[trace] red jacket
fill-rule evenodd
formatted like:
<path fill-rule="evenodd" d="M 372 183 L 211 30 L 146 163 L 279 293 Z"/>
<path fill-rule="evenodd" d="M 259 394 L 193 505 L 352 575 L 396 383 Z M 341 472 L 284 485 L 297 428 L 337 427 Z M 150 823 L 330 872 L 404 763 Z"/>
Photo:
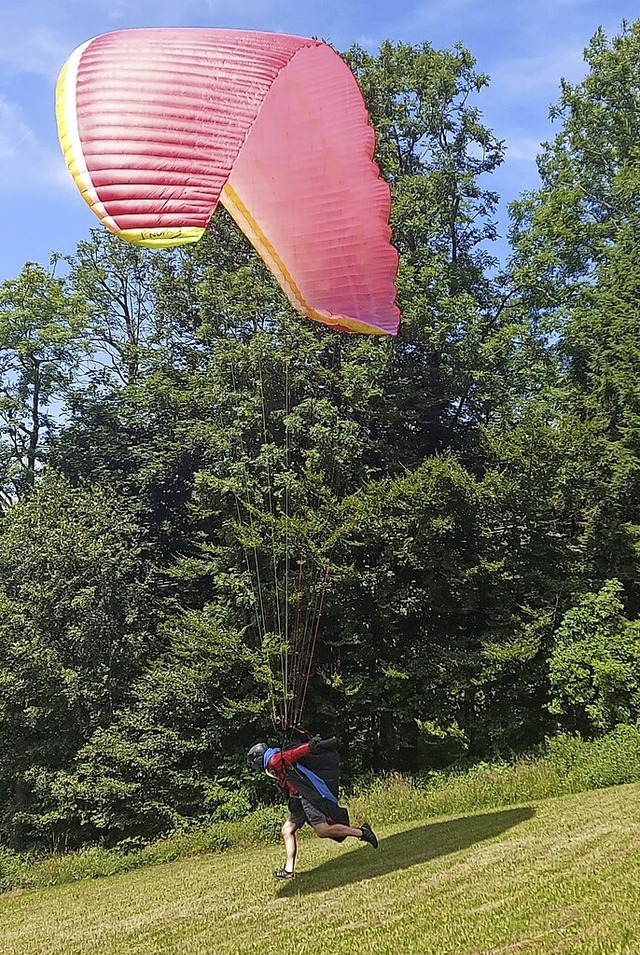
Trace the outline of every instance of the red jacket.
<path fill-rule="evenodd" d="M 283 750 L 278 750 L 271 758 L 267 764 L 266 769 L 273 774 L 280 783 L 286 790 L 289 795 L 294 796 L 298 796 L 298 791 L 286 776 L 286 769 L 310 753 L 310 747 L 309 743 L 304 743 L 296 747 L 290 748 Z"/>

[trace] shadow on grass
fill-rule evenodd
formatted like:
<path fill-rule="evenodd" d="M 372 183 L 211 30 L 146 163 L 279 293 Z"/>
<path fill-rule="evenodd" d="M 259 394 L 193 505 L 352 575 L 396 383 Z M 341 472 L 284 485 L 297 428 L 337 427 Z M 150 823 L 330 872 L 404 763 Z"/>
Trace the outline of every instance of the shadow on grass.
<path fill-rule="evenodd" d="M 532 808 L 524 807 L 477 815 L 462 817 L 413 828 L 382 839 L 377 851 L 367 846 L 326 862 L 311 871 L 299 873 L 294 881 L 283 885 L 279 894 L 283 896 L 314 893 L 381 876 L 394 871 L 405 869 L 455 852 L 500 835 L 509 829 L 533 817 L 535 813 Z"/>

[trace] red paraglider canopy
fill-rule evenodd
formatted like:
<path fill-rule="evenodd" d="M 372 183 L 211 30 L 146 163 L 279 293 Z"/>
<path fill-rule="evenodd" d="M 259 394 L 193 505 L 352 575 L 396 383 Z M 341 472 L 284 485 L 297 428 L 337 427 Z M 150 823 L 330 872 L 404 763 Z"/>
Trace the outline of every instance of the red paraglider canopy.
<path fill-rule="evenodd" d="M 345 62 L 325 43 L 300 37 L 242 31 L 203 29 L 151 29 L 116 32 L 95 38 L 76 49 L 62 69 L 57 86 L 57 114 L 60 139 L 67 164 L 85 200 L 107 228 L 128 241 L 152 247 L 165 247 L 198 241 L 219 202 L 225 206 L 272 271 L 293 306 L 303 315 L 337 329 L 383 335 L 396 334 L 399 321 L 395 287 L 398 259 L 389 228 L 390 192 L 374 161 L 374 135 L 358 85 Z"/>

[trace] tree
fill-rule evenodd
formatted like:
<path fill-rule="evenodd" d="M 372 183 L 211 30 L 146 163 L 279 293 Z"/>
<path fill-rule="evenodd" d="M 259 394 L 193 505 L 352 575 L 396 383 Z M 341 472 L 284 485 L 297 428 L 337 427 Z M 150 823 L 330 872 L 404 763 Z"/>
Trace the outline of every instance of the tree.
<path fill-rule="evenodd" d="M 378 136 L 377 159 L 392 188 L 394 241 L 401 254 L 398 284 L 403 326 L 383 388 L 396 409 L 385 436 L 404 464 L 417 462 L 435 450 L 458 450 L 474 461 L 482 441 L 480 427 L 505 420 L 510 426 L 517 400 L 530 394 L 542 355 L 525 314 L 511 307 L 512 290 L 505 277 L 497 274 L 497 261 L 490 251 L 496 236 L 497 193 L 482 183 L 504 160 L 504 144 L 483 123 L 476 99 L 488 85 L 488 77 L 476 70 L 474 57 L 460 43 L 451 50 L 435 50 L 427 43 L 415 46 L 385 42 L 376 57 L 354 47 L 346 56 L 362 88 Z"/>
<path fill-rule="evenodd" d="M 50 439 L 59 426 L 60 417 L 64 410 L 72 378 L 80 363 L 86 314 L 83 296 L 69 292 L 66 280 L 56 278 L 39 266 L 28 262 L 18 279 L 3 282 L 0 289 L 0 436 L 4 442 L 1 451 L 3 465 L 1 499 L 5 506 L 34 486 L 37 471 L 42 465 Z"/>
<path fill-rule="evenodd" d="M 585 521 L 584 538 L 593 580 L 600 581 L 614 575 L 624 582 L 631 612 L 640 611 L 640 591 L 638 587 L 638 543 L 640 539 L 640 394 L 637 371 L 640 360 L 640 312 L 639 308 L 640 278 L 636 252 L 640 238 L 640 217 L 637 210 L 640 197 L 640 165 L 639 161 L 634 170 L 627 170 L 624 177 L 629 203 L 628 220 L 620 227 L 615 243 L 607 250 L 597 271 L 597 281 L 570 314 L 563 343 L 568 360 L 569 405 L 575 414 L 589 425 L 589 447 L 586 455 L 592 462 L 592 495 L 595 503 Z"/>
<path fill-rule="evenodd" d="M 587 294 L 608 251 L 634 212 L 629 193 L 629 175 L 637 166 L 638 117 L 640 25 L 639 21 L 632 25 L 624 22 L 620 33 L 610 43 L 601 28 L 592 38 L 584 54 L 588 69 L 585 79 L 574 85 L 562 80 L 559 102 L 551 108 L 551 119 L 561 122 L 561 128 L 553 141 L 546 143 L 538 161 L 542 187 L 512 205 L 514 258 L 517 286 L 530 296 L 530 303 L 538 318 L 552 315 L 561 321 L 569 308 Z"/>
<path fill-rule="evenodd" d="M 94 229 L 89 241 L 80 242 L 74 255 L 66 258 L 69 269 L 68 283 L 86 301 L 87 313 L 85 373 L 95 388 L 101 389 L 135 385 L 141 377 L 157 366 L 159 357 L 166 361 L 171 335 L 169 329 L 161 327 L 155 305 L 155 282 L 160 263 L 158 254 L 122 241 L 104 230 Z"/>
<path fill-rule="evenodd" d="M 263 712 L 260 662 L 247 648 L 240 635 L 220 628 L 215 610 L 208 608 L 172 619 L 163 627 L 165 650 L 134 682 L 127 702 L 108 724 L 97 728 L 70 763 L 59 769 L 40 770 L 32 774 L 37 805 L 29 820 L 36 831 L 48 826 L 59 844 L 74 845 L 86 840 L 111 845 L 125 840 L 142 842 L 202 819 L 237 818 L 250 809 L 253 781 L 245 778 L 244 754 L 255 738 L 255 727 Z"/>
<path fill-rule="evenodd" d="M 549 661 L 549 669 L 552 691 L 550 711 L 558 716 L 564 729 L 590 737 L 607 732 L 620 723 L 635 723 L 640 715 L 640 627 L 637 621 L 630 621 L 625 616 L 622 600 L 623 588 L 619 581 L 609 580 L 597 594 L 588 593 L 565 614 L 555 634 L 555 645 Z"/>
<path fill-rule="evenodd" d="M 582 448 L 576 448 L 582 482 L 580 524 L 585 588 L 596 589 L 612 574 L 624 583 L 632 611 L 640 606 L 637 584 L 639 469 L 637 434 L 638 290 L 640 286 L 636 252 L 639 236 L 640 156 L 637 145 L 640 132 L 640 23 L 623 24 L 620 34 L 609 42 L 601 29 L 594 35 L 584 55 L 589 71 L 583 81 L 575 85 L 562 82 L 560 100 L 551 112 L 562 128 L 538 158 L 542 187 L 513 205 L 513 281 L 521 291 L 521 303 L 554 343 L 560 369 L 554 399 L 556 419 L 567 418 L 568 425 L 583 436 Z"/>
<path fill-rule="evenodd" d="M 3 610 L 0 627 L 0 804 L 4 822 L 14 844 L 21 842 L 25 813 L 34 809 L 30 781 L 34 771 L 65 768 L 98 727 L 107 727 L 128 698 L 132 684 L 158 648 L 156 629 L 162 614 L 162 600 L 153 593 L 153 568 L 140 559 L 136 528 L 119 503 L 104 492 L 74 490 L 50 471 L 29 497 L 13 506 L 0 529 L 0 602 Z"/>

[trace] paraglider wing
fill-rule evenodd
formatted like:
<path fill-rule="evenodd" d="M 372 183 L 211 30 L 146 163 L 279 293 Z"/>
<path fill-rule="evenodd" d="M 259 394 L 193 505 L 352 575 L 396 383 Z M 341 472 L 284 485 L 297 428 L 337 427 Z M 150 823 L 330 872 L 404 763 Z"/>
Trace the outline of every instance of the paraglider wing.
<path fill-rule="evenodd" d="M 218 203 L 222 202 L 272 271 L 292 305 L 302 314 L 337 329 L 386 335 L 398 332 L 399 312 L 394 302 L 398 258 L 389 231 L 390 193 L 373 160 L 374 137 L 359 88 L 349 68 L 327 44 L 299 37 L 243 31 L 198 29 L 126 30 L 94 38 L 74 51 L 61 71 L 55 96 L 59 135 L 66 162 L 85 200 L 107 228 L 127 241 L 159 249 L 199 240 Z"/>

